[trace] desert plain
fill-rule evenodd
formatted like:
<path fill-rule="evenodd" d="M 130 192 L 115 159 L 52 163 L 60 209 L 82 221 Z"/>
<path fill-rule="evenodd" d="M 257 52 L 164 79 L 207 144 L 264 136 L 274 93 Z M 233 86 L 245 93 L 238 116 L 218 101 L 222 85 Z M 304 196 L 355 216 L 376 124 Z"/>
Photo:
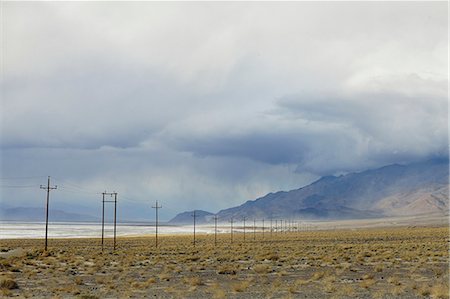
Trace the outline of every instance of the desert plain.
<path fill-rule="evenodd" d="M 194 247 L 192 235 L 159 235 L 157 249 L 154 236 L 130 237 L 118 237 L 116 251 L 112 247 L 112 239 L 106 239 L 103 253 L 100 239 L 50 239 L 48 251 L 43 251 L 43 239 L 21 239 L 0 240 L 0 297 L 31 298 L 292 298 L 449 298 L 449 227 L 444 224 L 429 224 L 424 226 L 409 225 L 353 228 L 337 227 L 330 229 L 290 232 L 268 232 L 227 233 L 217 234 L 216 243 L 214 234 L 197 234 Z"/>

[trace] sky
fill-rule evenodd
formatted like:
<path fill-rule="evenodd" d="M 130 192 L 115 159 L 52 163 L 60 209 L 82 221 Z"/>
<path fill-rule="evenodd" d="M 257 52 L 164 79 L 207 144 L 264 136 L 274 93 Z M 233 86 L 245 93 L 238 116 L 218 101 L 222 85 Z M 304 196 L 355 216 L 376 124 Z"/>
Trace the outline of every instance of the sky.
<path fill-rule="evenodd" d="M 135 220 L 153 220 L 156 199 L 163 206 L 160 216 L 165 221 L 182 211 L 200 209 L 215 212 L 273 192 L 299 188 L 323 176 L 359 171 L 395 163 L 409 163 L 436 158 L 448 158 L 448 2 L 2 2 L 1 59 L 1 199 L 3 208 L 21 206 L 44 207 L 46 191 L 38 189 L 50 174 L 58 189 L 51 192 L 51 208 L 99 216 L 102 191 L 119 192 L 119 217 Z"/>

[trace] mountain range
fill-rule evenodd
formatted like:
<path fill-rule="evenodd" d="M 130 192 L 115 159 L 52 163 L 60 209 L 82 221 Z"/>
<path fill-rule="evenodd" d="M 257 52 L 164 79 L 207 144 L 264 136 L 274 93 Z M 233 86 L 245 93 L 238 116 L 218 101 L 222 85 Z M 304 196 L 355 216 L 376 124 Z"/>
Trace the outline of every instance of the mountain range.
<path fill-rule="evenodd" d="M 240 219 L 244 217 L 260 219 L 267 218 L 336 219 L 357 219 L 428 214 L 438 214 L 447 215 L 449 207 L 449 160 L 430 160 L 429 161 L 405 165 L 395 164 L 362 172 L 336 176 L 325 176 L 309 185 L 295 190 L 270 193 L 254 200 L 250 200 L 238 206 L 222 210 L 215 214 L 220 220 L 225 221 L 231 218 Z M 205 217 L 204 222 L 210 222 L 211 217 Z"/>

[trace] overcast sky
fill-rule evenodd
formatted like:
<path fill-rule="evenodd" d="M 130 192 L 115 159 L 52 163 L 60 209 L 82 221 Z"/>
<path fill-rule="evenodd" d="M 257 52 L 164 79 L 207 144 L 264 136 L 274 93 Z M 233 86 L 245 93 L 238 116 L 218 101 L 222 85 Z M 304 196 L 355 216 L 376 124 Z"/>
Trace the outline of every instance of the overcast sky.
<path fill-rule="evenodd" d="M 52 193 L 52 207 L 78 212 L 98 214 L 102 190 L 119 192 L 121 216 L 153 219 L 152 203 L 158 199 L 163 206 L 162 218 L 167 220 L 183 210 L 202 209 L 214 212 L 275 191 L 299 188 L 323 175 L 360 171 L 393 163 L 405 163 L 448 156 L 448 2 L 227 2 L 132 2 L 2 2 L 2 23 L 1 176 L 3 206 L 44 206 L 45 192 L 38 188 L 50 174 L 59 188 Z"/>

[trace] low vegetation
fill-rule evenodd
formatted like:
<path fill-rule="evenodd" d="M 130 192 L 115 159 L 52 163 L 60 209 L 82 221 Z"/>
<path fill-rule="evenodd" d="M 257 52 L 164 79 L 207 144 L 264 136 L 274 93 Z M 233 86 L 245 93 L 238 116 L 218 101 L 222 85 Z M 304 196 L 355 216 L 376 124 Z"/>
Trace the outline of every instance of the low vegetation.
<path fill-rule="evenodd" d="M 159 238 L 160 246 L 156 250 L 153 237 L 118 238 L 118 250 L 113 252 L 110 246 L 111 240 L 107 240 L 107 247 L 102 254 L 99 239 L 64 239 L 50 240 L 49 252 L 42 251 L 43 240 L 0 240 L 0 252 L 23 248 L 23 256 L 0 256 L 0 297 L 87 298 L 139 298 L 144 297 L 167 298 L 336 298 L 449 298 L 449 253 L 448 249 L 449 231 L 447 227 L 405 227 L 401 228 L 319 231 L 274 234 L 270 240 L 268 235 L 257 234 L 256 239 L 247 237 L 245 244 L 242 234 L 235 233 L 232 245 L 228 234 L 218 235 L 218 245 L 214 246 L 214 236 L 198 234 L 195 248 L 191 236 L 163 236 Z"/>

